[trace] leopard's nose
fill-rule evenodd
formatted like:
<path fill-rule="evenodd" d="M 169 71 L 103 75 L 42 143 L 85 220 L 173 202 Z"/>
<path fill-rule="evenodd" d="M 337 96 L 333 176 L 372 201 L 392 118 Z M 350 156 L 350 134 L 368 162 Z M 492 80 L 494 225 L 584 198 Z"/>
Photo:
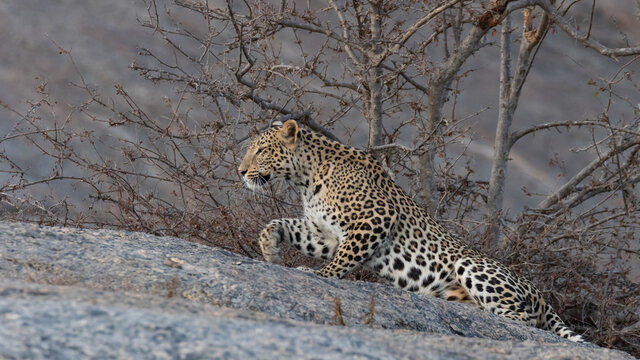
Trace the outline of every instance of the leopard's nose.
<path fill-rule="evenodd" d="M 241 177 L 242 176 L 244 176 L 247 172 L 247 170 L 240 170 Z"/>

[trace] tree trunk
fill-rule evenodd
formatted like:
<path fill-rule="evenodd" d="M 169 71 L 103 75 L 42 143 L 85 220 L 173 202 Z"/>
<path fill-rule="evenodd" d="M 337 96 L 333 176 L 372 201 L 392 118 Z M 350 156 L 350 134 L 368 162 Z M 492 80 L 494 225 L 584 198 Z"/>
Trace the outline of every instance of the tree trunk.
<path fill-rule="evenodd" d="M 516 64 L 515 73 L 511 71 L 510 15 L 506 17 L 502 25 L 501 40 L 501 56 L 500 79 L 499 110 L 494 147 L 494 154 L 489 185 L 487 212 L 489 224 L 484 246 L 487 250 L 500 239 L 501 218 L 503 207 L 503 199 L 509 155 L 513 142 L 510 132 L 514 114 L 518 104 L 521 90 L 536 54 L 534 50 L 542 41 L 546 35 L 550 23 L 546 14 L 542 15 L 538 29 L 533 28 L 531 9 L 524 9 L 523 14 L 523 27 L 518 57 Z"/>
<path fill-rule="evenodd" d="M 501 50 L 500 73 L 499 108 L 498 120 L 496 131 L 494 146 L 494 152 L 488 194 L 488 202 L 487 209 L 489 225 L 485 242 L 485 249 L 490 248 L 495 241 L 499 238 L 500 232 L 500 219 L 501 215 L 507 166 L 510 149 L 510 127 L 512 123 L 515 108 L 511 102 L 511 46 L 510 27 L 511 25 L 510 16 L 507 16 L 501 26 Z"/>
<path fill-rule="evenodd" d="M 380 77 L 381 75 L 381 70 L 378 66 L 369 70 L 369 101 L 368 112 L 369 128 L 368 147 L 371 149 L 383 144 L 382 123 L 382 86 Z M 378 157 L 375 151 L 373 153 Z"/>
<path fill-rule="evenodd" d="M 383 110 L 382 97 L 382 78 L 381 80 L 382 71 L 381 66 L 377 65 L 368 69 L 367 74 L 367 83 L 369 92 L 368 101 L 368 115 L 367 113 L 369 128 L 368 147 L 371 149 L 383 144 L 382 123 Z M 376 55 L 382 52 L 380 41 L 381 40 L 382 2 L 379 1 L 371 5 L 370 16 L 370 23 L 371 37 L 373 46 L 372 53 L 368 57 L 369 61 L 376 58 Z M 374 156 L 379 159 L 379 155 L 374 151 Z"/>
<path fill-rule="evenodd" d="M 420 173 L 419 177 L 422 188 L 421 194 L 423 205 L 430 215 L 437 216 L 438 193 L 435 175 L 435 155 L 437 150 L 436 137 L 442 117 L 442 108 L 445 102 L 446 96 L 446 84 L 440 84 L 432 82 L 429 87 L 428 100 L 428 114 L 427 123 L 424 136 L 429 138 L 427 144 L 425 153 L 420 156 Z"/>
<path fill-rule="evenodd" d="M 424 136 L 429 138 L 425 153 L 420 156 L 420 172 L 419 179 L 422 186 L 421 194 L 423 205 L 431 215 L 437 216 L 438 195 L 434 164 L 435 156 L 437 145 L 435 142 L 437 132 L 440 126 L 442 119 L 442 108 L 448 93 L 448 89 L 453 79 L 460 69 L 468 57 L 478 49 L 481 39 L 488 30 L 479 26 L 473 26 L 468 35 L 460 45 L 434 72 L 430 80 L 427 91 L 428 101 L 427 123 Z"/>

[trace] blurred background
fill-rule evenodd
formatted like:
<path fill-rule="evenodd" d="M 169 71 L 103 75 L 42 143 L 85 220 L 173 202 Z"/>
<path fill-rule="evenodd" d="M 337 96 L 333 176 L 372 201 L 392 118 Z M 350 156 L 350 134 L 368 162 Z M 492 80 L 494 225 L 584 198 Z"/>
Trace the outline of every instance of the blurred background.
<path fill-rule="evenodd" d="M 172 49 L 152 30 L 139 25 L 147 16 L 147 4 L 141 1 L 112 0 L 90 3 L 78 0 L 54 0 L 50 1 L 25 0 L 3 2 L 0 6 L 0 30 L 4 36 L 0 48 L 2 52 L 0 67 L 0 100 L 23 110 L 29 108 L 25 101 L 44 80 L 49 90 L 60 97 L 58 106 L 64 107 L 82 98 L 82 92 L 69 86 L 69 82 L 78 81 L 77 71 L 67 58 L 58 53 L 58 46 L 71 51 L 78 67 L 88 83 L 106 95 L 115 96 L 115 84 L 121 85 L 136 98 L 140 106 L 157 111 L 163 102 L 162 98 L 175 92 L 169 84 L 151 84 L 128 68 L 133 61 L 141 61 L 138 46 L 148 48 L 170 57 Z M 586 48 L 561 31 L 553 30 L 540 49 L 522 92 L 523 101 L 518 107 L 513 127 L 517 129 L 543 122 L 594 119 L 602 112 L 607 100 L 589 81 L 611 78 L 628 59 L 611 59 Z M 561 184 L 573 173 L 591 160 L 591 153 L 570 151 L 590 141 L 588 132 L 575 131 L 565 135 L 559 143 L 553 133 L 542 132 L 521 141 L 512 151 L 505 198 L 505 208 L 520 211 L 523 206 L 534 206 L 540 198 L 526 196 L 522 191 L 523 186 L 534 194 L 546 194 Z M 499 50 L 495 45 L 482 49 L 470 59 L 464 69 L 473 70 L 464 81 L 463 90 L 457 100 L 457 110 L 462 117 L 487 109 L 471 119 L 473 132 L 468 148 L 477 178 L 488 178 L 493 151 L 498 95 Z M 639 12 L 636 1 L 597 1 L 592 33 L 603 43 L 611 47 L 625 46 L 625 42 L 636 45 L 640 39 Z M 577 5 L 572 19 L 577 25 L 588 22 L 590 3 Z M 366 125 L 362 125 L 351 142 L 355 146 L 366 147 Z M 548 163 L 560 153 L 567 169 L 565 176 Z M 623 83 L 618 92 L 637 96 L 637 89 L 631 84 Z M 11 114 L 1 113 L 3 132 L 9 131 L 12 123 Z M 15 148 L 16 154 L 37 162 L 37 154 L 25 154 L 23 149 Z M 184 17 L 196 28 L 202 23 L 201 18 L 193 15 Z M 623 116 L 628 109 L 617 109 L 616 115 Z M 640 64 L 634 63 L 628 68 L 637 71 Z M 353 123 L 362 122 L 354 116 Z"/>

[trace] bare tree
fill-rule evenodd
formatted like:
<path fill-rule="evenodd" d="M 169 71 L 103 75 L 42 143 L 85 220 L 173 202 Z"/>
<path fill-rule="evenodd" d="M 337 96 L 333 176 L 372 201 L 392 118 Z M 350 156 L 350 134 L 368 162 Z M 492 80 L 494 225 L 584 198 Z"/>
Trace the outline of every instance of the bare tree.
<path fill-rule="evenodd" d="M 487 213 L 490 220 L 489 233 L 485 246 L 490 247 L 492 243 L 498 240 L 500 235 L 500 214 L 502 206 L 506 172 L 509 153 L 514 144 L 521 138 L 523 134 L 511 134 L 510 129 L 513 121 L 513 117 L 519 101 L 521 91 L 538 50 L 552 23 L 559 26 L 574 38 L 603 55 L 613 57 L 640 54 L 640 47 L 609 48 L 590 38 L 591 22 L 587 34 L 581 35 L 569 25 L 568 20 L 564 17 L 569 10 L 570 4 L 563 9 L 546 2 L 534 2 L 532 7 L 523 10 L 523 23 L 521 28 L 520 45 L 516 66 L 512 73 L 511 66 L 511 55 L 510 22 L 508 17 L 502 24 L 501 39 L 501 51 L 499 112 L 494 149 L 494 156 L 489 186 Z M 534 11 L 540 11 L 538 27 L 533 25 Z M 546 207 L 549 203 L 545 201 L 539 205 Z M 593 21 L 593 7 L 591 21 Z"/>

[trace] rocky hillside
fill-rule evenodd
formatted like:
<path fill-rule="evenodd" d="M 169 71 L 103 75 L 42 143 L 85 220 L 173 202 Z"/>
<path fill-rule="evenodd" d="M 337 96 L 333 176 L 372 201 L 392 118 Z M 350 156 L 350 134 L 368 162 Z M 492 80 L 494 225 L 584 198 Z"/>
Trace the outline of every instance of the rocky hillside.
<path fill-rule="evenodd" d="M 471 307 L 405 292 L 386 285 L 320 278 L 311 274 L 250 259 L 224 251 L 173 238 L 106 230 L 85 230 L 24 224 L 0 223 L 0 358 L 244 358 L 347 358 L 512 359 L 533 358 L 558 359 L 632 359 L 627 354 L 590 345 L 573 344 L 547 332 L 523 326 Z"/>

